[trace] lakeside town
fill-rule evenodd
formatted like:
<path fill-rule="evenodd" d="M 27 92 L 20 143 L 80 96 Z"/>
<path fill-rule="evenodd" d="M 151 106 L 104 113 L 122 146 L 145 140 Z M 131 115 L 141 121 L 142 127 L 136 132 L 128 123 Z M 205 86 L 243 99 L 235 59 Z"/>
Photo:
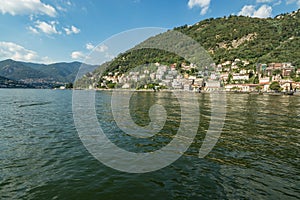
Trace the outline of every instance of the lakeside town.
<path fill-rule="evenodd" d="M 89 89 L 97 89 L 101 88 L 111 89 L 115 88 L 124 89 L 138 89 L 147 90 L 152 89 L 156 91 L 161 89 L 178 90 L 200 92 L 211 92 L 216 90 L 220 90 L 230 92 L 239 92 L 280 93 L 278 92 L 291 94 L 300 89 L 300 69 L 298 69 L 290 63 L 271 63 L 265 64 L 263 63 L 252 65 L 247 61 L 236 59 L 233 61 L 228 61 L 218 64 L 212 64 L 201 69 L 194 64 L 187 65 L 183 63 L 178 69 L 176 63 L 169 66 L 157 63 L 136 68 L 127 73 L 111 72 L 104 76 L 98 77 L 95 75 L 84 75 L 91 80 L 92 80 L 93 84 L 89 85 Z M 99 81 L 94 81 L 98 79 Z"/>

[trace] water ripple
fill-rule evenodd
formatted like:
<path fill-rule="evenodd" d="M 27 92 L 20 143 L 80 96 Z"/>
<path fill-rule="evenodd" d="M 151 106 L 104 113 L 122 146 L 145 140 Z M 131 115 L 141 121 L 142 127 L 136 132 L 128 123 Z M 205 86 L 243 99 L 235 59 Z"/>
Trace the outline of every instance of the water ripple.
<path fill-rule="evenodd" d="M 296 97 L 257 95 L 243 95 L 235 94 L 227 95 L 227 111 L 225 124 L 221 137 L 212 152 L 204 159 L 198 159 L 198 152 L 209 125 L 211 110 L 211 100 L 208 94 L 199 94 L 200 113 L 201 117 L 198 133 L 191 147 L 181 158 L 171 165 L 156 172 L 144 174 L 130 174 L 118 172 L 103 165 L 90 155 L 79 139 L 73 122 L 71 106 L 71 91 L 31 90 L 1 90 L 0 97 L 0 199 L 298 199 L 300 195 L 299 185 L 300 153 L 300 98 Z M 166 105 L 168 116 L 165 126 L 157 135 L 147 139 L 133 138 L 123 133 L 115 124 L 110 108 L 110 92 L 98 92 L 96 109 L 99 121 L 104 131 L 111 140 L 121 147 L 134 152 L 149 152 L 160 148 L 170 142 L 176 133 L 180 122 L 180 108 L 177 99 L 168 93 L 136 93 L 132 100 L 133 105 L 131 115 L 137 124 L 144 125 L 149 124 L 148 108 L 157 101 Z M 180 153 L 173 149 L 173 153 Z"/>

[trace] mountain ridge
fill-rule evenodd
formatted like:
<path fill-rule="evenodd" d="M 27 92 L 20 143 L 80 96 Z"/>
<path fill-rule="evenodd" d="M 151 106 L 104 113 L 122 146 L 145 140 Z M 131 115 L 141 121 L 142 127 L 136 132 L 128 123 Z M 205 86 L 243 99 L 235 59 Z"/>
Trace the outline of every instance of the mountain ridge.
<path fill-rule="evenodd" d="M 61 62 L 49 64 L 41 64 L 37 63 L 29 62 L 16 61 L 11 59 L 7 59 L 0 62 L 0 76 L 5 77 L 5 78 L 26 84 L 32 85 L 36 87 L 49 88 L 74 82 L 80 67 L 83 66 L 89 71 L 97 67 L 93 65 L 90 65 L 75 61 L 73 62 Z"/>

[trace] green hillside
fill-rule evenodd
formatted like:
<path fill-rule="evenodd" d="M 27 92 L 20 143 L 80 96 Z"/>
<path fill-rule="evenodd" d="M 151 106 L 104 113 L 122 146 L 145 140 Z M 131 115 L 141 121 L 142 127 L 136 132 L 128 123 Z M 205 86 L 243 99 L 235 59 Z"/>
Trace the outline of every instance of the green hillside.
<path fill-rule="evenodd" d="M 258 63 L 286 62 L 290 62 L 299 69 L 300 65 L 300 10 L 290 13 L 284 14 L 271 18 L 263 19 L 240 16 L 232 16 L 214 19 L 207 19 L 191 26 L 185 25 L 174 29 L 192 38 L 208 51 L 216 65 L 227 61 L 233 61 L 237 58 L 241 60 L 250 61 L 248 67 L 253 67 Z M 108 65 L 107 69 L 102 73 L 106 74 L 110 72 L 119 72 L 124 73 L 135 67 L 143 64 L 152 63 L 170 64 L 177 63 L 178 70 L 182 63 L 187 63 L 184 59 L 174 54 L 160 50 L 146 49 L 135 50 L 133 49 L 121 54 L 113 60 L 105 65 Z M 157 36 L 150 38 L 142 43 L 150 43 L 168 33 L 164 33 Z M 93 73 L 95 75 L 103 72 L 100 70 L 107 67 L 102 66 Z M 180 46 L 180 41 L 177 42 Z"/>
<path fill-rule="evenodd" d="M 275 62 L 291 62 L 295 65 L 300 65 L 300 45 L 299 41 L 300 35 L 300 10 L 296 11 L 295 13 L 280 15 L 274 18 L 263 19 L 238 16 L 231 16 L 222 18 L 205 20 L 189 27 L 187 26 L 183 26 L 175 29 L 191 37 L 201 44 L 204 48 L 210 52 L 216 63 L 218 63 L 237 58 L 250 61 L 252 63 L 262 62 L 266 63 Z"/>

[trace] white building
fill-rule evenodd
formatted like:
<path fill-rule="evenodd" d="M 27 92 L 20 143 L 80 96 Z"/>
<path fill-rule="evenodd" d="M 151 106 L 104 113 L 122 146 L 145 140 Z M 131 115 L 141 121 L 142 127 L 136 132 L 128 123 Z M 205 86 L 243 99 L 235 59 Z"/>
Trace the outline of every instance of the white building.
<path fill-rule="evenodd" d="M 185 91 L 190 91 L 191 89 L 191 85 L 189 84 L 184 84 L 184 86 L 183 86 Z"/>
<path fill-rule="evenodd" d="M 156 73 L 152 73 L 151 72 L 150 77 L 152 80 L 156 79 Z"/>
<path fill-rule="evenodd" d="M 122 89 L 129 89 L 130 87 L 131 86 L 127 83 L 125 83 L 122 87 Z"/>
<path fill-rule="evenodd" d="M 269 77 L 264 77 L 266 78 L 260 78 L 259 81 L 260 84 L 264 84 L 269 83 L 270 79 Z"/>
<path fill-rule="evenodd" d="M 234 74 L 233 76 L 233 80 L 249 80 L 249 75 L 247 74 Z"/>
<path fill-rule="evenodd" d="M 182 89 L 183 87 L 182 83 L 179 82 L 175 80 L 172 82 L 172 87 L 175 89 Z"/>

